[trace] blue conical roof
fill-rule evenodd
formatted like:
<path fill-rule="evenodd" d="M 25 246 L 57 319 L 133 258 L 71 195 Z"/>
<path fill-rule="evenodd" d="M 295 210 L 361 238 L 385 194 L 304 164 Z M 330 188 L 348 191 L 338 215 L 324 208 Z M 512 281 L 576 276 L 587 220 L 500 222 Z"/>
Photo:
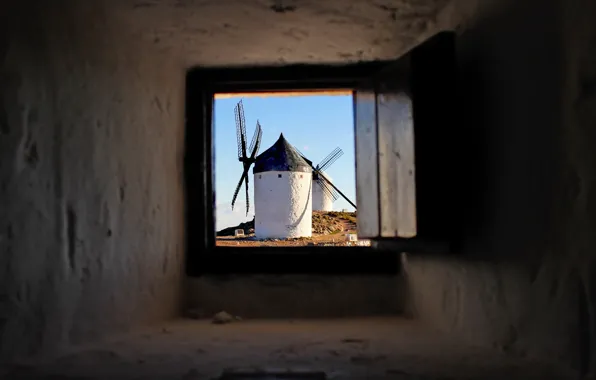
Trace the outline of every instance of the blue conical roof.
<path fill-rule="evenodd" d="M 312 171 L 312 162 L 303 158 L 299 152 L 290 144 L 287 142 L 282 133 L 277 141 L 268 149 L 256 157 L 255 165 L 253 169 L 253 173 L 258 173 L 270 171 L 310 172 Z"/>

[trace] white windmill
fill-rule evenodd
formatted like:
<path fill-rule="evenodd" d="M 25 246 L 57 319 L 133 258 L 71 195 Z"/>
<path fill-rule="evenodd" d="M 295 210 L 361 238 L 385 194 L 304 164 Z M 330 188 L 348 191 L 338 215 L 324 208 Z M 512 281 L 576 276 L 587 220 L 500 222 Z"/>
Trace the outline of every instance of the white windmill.
<path fill-rule="evenodd" d="M 357 207 L 329 181 L 331 180 L 321 171 L 329 166 L 344 153 L 338 147 L 316 167 L 285 139 L 282 133 L 275 144 L 256 157 L 261 142 L 262 130 L 258 120 L 256 129 L 248 150 L 250 156 L 246 155 L 247 141 L 243 106 L 241 100 L 235 108 L 238 149 L 238 158 L 243 164 L 244 169 L 233 196 L 232 209 L 243 182 L 246 187 L 246 214 L 249 210 L 248 177 L 249 170 L 253 163 L 255 215 L 255 236 L 260 239 L 273 238 L 283 239 L 312 236 L 312 222 L 313 198 L 317 197 L 316 211 L 330 209 L 334 200 L 340 195 L 355 208 Z"/>
<path fill-rule="evenodd" d="M 355 210 L 357 209 L 356 205 L 348 198 L 332 183 L 331 178 L 323 170 L 330 167 L 337 159 L 343 155 L 343 151 L 338 147 L 337 147 L 315 167 L 312 167 L 312 162 L 309 160 L 301 153 L 300 154 L 304 160 L 311 164 L 313 185 L 312 184 L 313 206 L 313 211 L 332 211 L 333 202 L 337 200 L 340 196 L 346 200 Z"/>
<path fill-rule="evenodd" d="M 257 157 L 255 165 L 253 169 L 255 185 L 254 189 L 255 203 L 255 236 L 260 239 L 269 238 L 277 238 L 282 239 L 312 236 L 312 163 L 304 159 L 296 149 L 280 134 L 279 138 L 272 146 Z"/>

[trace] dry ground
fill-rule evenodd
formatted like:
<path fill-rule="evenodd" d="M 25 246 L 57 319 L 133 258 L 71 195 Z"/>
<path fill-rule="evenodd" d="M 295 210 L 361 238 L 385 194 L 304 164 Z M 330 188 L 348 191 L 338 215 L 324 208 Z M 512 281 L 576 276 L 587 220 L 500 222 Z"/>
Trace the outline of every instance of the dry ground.
<path fill-rule="evenodd" d="M 207 380 L 216 379 L 226 368 L 267 368 L 324 370 L 328 379 L 389 380 L 428 380 L 483 379 L 532 380 L 567 379 L 568 375 L 547 363 L 512 358 L 490 349 L 472 347 L 426 328 L 421 323 L 397 317 L 372 317 L 319 320 L 247 320 L 221 325 L 212 324 L 210 320 L 184 319 L 110 339 L 98 344 L 77 348 L 44 361 L 6 368 L 3 376 L 0 368 L 0 378 L 15 379 L 51 379 L 55 380 L 112 379 L 134 380 L 149 379 Z"/>
<path fill-rule="evenodd" d="M 241 246 L 251 247 L 270 246 L 304 246 L 309 245 L 346 246 L 353 245 L 347 239 L 345 235 L 357 232 L 354 229 L 327 235 L 313 234 L 312 238 L 302 238 L 281 240 L 277 239 L 271 240 L 256 240 L 253 233 L 244 238 L 224 237 L 217 237 L 216 242 L 216 246 L 232 246 L 236 247 Z"/>
<path fill-rule="evenodd" d="M 356 233 L 356 218 L 354 213 L 342 212 L 327 212 L 313 211 L 313 236 L 309 238 L 256 240 L 253 231 L 254 224 L 250 222 L 237 227 L 244 229 L 246 236 L 243 238 L 236 238 L 232 235 L 234 227 L 219 231 L 216 240 L 216 246 L 245 246 L 249 247 L 266 246 L 297 246 L 316 245 L 339 246 L 348 246 L 356 244 L 348 241 L 346 235 Z M 222 236 L 224 231 L 229 236 Z"/>

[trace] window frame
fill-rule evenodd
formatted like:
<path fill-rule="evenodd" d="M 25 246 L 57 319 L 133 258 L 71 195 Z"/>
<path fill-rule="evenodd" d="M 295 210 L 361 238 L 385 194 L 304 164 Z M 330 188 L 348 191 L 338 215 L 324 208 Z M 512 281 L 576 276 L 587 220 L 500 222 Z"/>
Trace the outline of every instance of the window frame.
<path fill-rule="evenodd" d="M 294 65 L 270 67 L 214 68 L 195 68 L 188 71 L 186 83 L 186 113 L 184 174 L 186 195 L 185 199 L 186 227 L 186 274 L 193 277 L 209 274 L 257 273 L 295 273 L 366 274 L 370 273 L 389 274 L 397 273 L 399 266 L 399 252 L 389 252 L 370 247 L 332 247 L 326 246 L 276 247 L 215 247 L 215 206 L 214 171 L 213 120 L 214 94 L 219 93 L 288 91 L 307 91 L 348 89 L 355 90 L 362 82 L 393 62 L 382 61 L 344 65 Z M 201 171 L 200 175 L 195 174 L 197 166 Z"/>
<path fill-rule="evenodd" d="M 394 274 L 399 272 L 401 252 L 451 254 L 461 250 L 463 239 L 463 218 L 461 207 L 465 202 L 458 187 L 465 175 L 465 158 L 457 155 L 465 141 L 464 132 L 458 126 L 455 45 L 455 32 L 440 32 L 395 60 L 356 63 L 340 65 L 297 65 L 258 67 L 214 68 L 193 68 L 187 73 L 184 169 L 185 191 L 186 271 L 189 276 L 196 277 L 206 274 L 314 273 L 341 274 Z M 397 75 L 408 75 L 413 107 L 416 177 L 415 192 L 417 236 L 409 238 L 374 238 L 374 247 L 336 247 L 314 246 L 290 247 L 215 247 L 215 209 L 213 128 L 214 98 L 215 93 L 243 93 L 247 92 L 352 90 L 353 100 L 359 91 L 374 92 L 376 113 L 378 113 L 378 95 L 384 83 L 406 59 L 409 69 Z M 384 206 L 378 203 L 379 211 Z"/>

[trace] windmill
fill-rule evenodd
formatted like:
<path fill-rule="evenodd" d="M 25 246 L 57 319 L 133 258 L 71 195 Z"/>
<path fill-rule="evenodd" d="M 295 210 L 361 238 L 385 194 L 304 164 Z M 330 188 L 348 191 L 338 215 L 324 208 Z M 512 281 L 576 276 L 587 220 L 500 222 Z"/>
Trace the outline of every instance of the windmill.
<path fill-rule="evenodd" d="M 314 167 L 312 174 L 313 182 L 313 209 L 321 211 L 331 211 L 333 202 L 339 198 L 339 194 L 329 183 L 331 180 L 328 175 L 323 178 L 322 173 L 343 155 L 343 151 L 338 147 Z"/>
<path fill-rule="evenodd" d="M 238 159 L 243 165 L 243 172 L 234 193 L 231 205 L 233 209 L 239 192 L 243 182 L 245 183 L 246 195 L 246 215 L 248 215 L 249 209 L 249 178 L 248 174 L 251 165 L 255 163 L 257 153 L 261 143 L 262 129 L 258 120 L 257 119 L 256 128 L 249 146 L 248 147 L 249 156 L 247 153 L 247 147 L 246 126 L 242 101 L 242 99 L 235 107 L 234 111 L 235 115 L 237 137 L 238 153 Z"/>
<path fill-rule="evenodd" d="M 327 211 L 330 210 L 324 210 L 325 206 L 325 197 L 329 200 L 328 204 L 334 202 L 341 196 L 351 205 L 356 209 L 356 205 L 341 192 L 331 181 L 329 176 L 323 172 L 328 168 L 343 155 L 343 151 L 341 148 L 337 147 L 318 164 L 316 166 L 312 166 L 313 194 L 313 207 L 318 210 Z M 299 152 L 302 157 L 307 158 L 300 152 Z M 317 192 L 320 194 L 317 196 Z"/>
<path fill-rule="evenodd" d="M 257 157 L 253 170 L 254 184 L 255 235 L 258 239 L 269 238 L 285 239 L 312 236 L 312 163 L 303 158 L 293 145 L 288 142 L 281 133 L 276 142 Z"/>

